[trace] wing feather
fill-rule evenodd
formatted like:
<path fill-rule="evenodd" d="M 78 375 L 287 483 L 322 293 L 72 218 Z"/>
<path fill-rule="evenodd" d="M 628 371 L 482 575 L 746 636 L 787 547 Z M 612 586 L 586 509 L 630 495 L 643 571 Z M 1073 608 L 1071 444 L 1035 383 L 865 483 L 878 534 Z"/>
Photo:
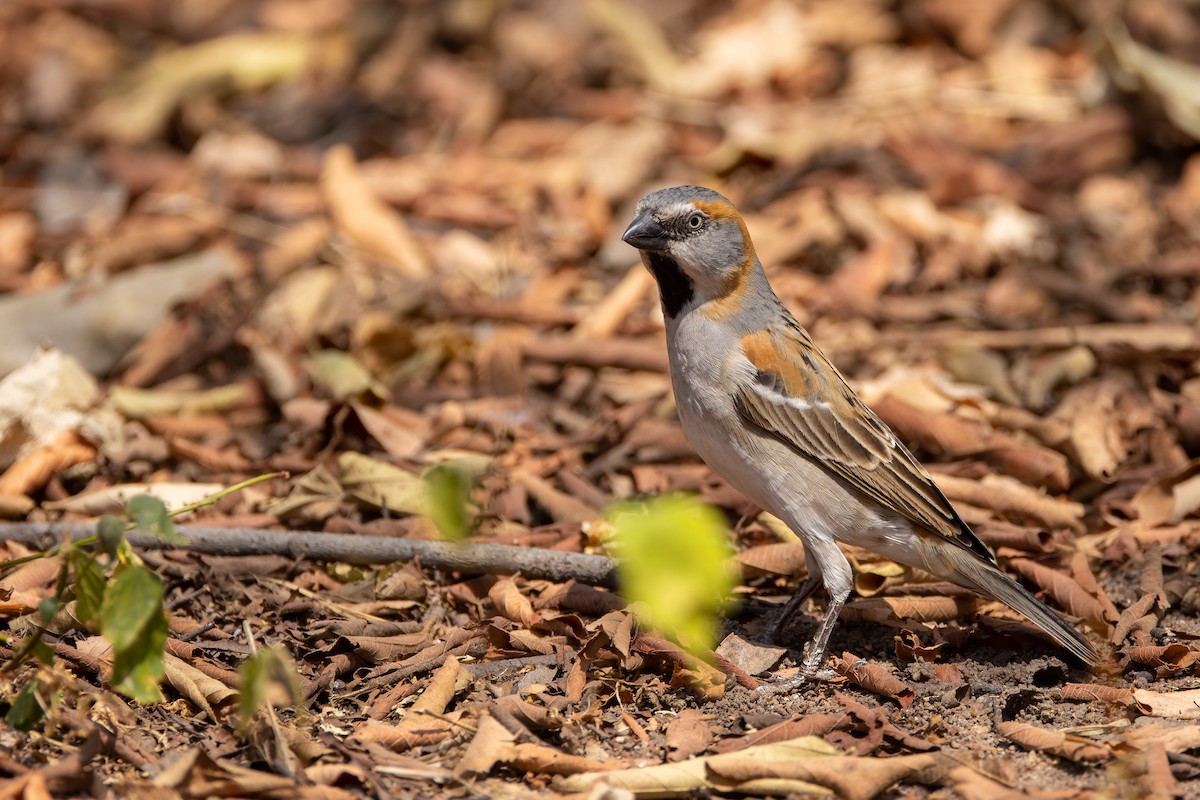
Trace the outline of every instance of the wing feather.
<path fill-rule="evenodd" d="M 887 426 L 856 395 L 836 369 L 818 350 L 798 324 L 748 335 L 742 339 L 746 354 L 757 371 L 756 379 L 737 388 L 735 401 L 745 420 L 809 458 L 822 463 L 856 489 L 926 529 L 956 543 L 995 564 L 995 557 L 960 517 L 927 472 Z"/>

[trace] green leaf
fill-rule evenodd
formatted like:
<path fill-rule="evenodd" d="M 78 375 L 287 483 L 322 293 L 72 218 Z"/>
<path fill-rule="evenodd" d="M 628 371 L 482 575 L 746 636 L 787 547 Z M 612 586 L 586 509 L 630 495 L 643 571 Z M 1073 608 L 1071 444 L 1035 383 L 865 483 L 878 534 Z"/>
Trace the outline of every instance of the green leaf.
<path fill-rule="evenodd" d="M 623 596 L 639 606 L 643 620 L 699 657 L 706 657 L 715 644 L 719 618 L 728 605 L 735 578 L 728 562 L 733 555 L 724 518 L 718 510 L 694 498 L 681 495 L 667 495 L 642 504 L 622 504 L 610 512 L 610 521 L 614 528 L 620 589 Z"/>
<path fill-rule="evenodd" d="M 113 651 L 113 667 L 112 682 L 118 689 L 139 702 L 147 703 L 162 700 L 158 685 L 164 674 L 163 651 L 168 633 L 168 623 L 163 607 L 163 586 L 157 575 L 142 564 L 126 568 L 108 587 L 100 611 L 101 632 L 111 643 Z"/>
<path fill-rule="evenodd" d="M 113 515 L 103 515 L 98 523 L 97 532 L 103 551 L 108 555 L 110 559 L 115 557 L 120 545 L 124 538 L 126 525 Z"/>
<path fill-rule="evenodd" d="M 25 731 L 31 730 L 44 717 L 44 709 L 38 697 L 39 681 L 35 677 L 26 683 L 11 704 L 10 708 L 4 719 L 7 724 L 16 730 Z"/>
<path fill-rule="evenodd" d="M 176 532 L 165 504 L 159 499 L 150 495 L 144 494 L 132 497 L 126 506 L 126 511 L 133 520 L 138 531 L 153 535 L 169 543 L 176 544 L 186 544 L 187 540 Z"/>
<path fill-rule="evenodd" d="M 119 652 L 114 649 L 112 684 L 120 691 L 137 701 L 145 704 L 161 702 L 163 697 L 159 686 L 165 674 L 164 655 L 165 642 L 169 634 L 169 627 L 165 613 L 160 613 L 142 632 L 129 649 Z"/>
<path fill-rule="evenodd" d="M 471 479 L 464 471 L 451 464 L 440 464 L 427 469 L 423 475 L 427 496 L 427 509 L 429 517 L 444 540 L 451 541 L 461 541 L 471 534 L 472 513 L 470 507 Z"/>
<path fill-rule="evenodd" d="M 155 616 L 162 614 L 163 588 L 160 578 L 144 565 L 134 565 L 123 570 L 107 588 L 101 607 L 101 631 L 116 650 L 127 649 L 140 635 L 143 628 L 150 624 Z"/>
<path fill-rule="evenodd" d="M 76 603 L 76 617 L 82 624 L 89 625 L 97 620 L 104 595 L 106 580 L 103 568 L 97 560 L 85 551 L 78 549 L 71 549 L 71 561 L 75 576 L 74 588 Z"/>
<path fill-rule="evenodd" d="M 319 350 L 303 361 L 303 366 L 312 378 L 316 387 L 335 400 L 342 401 L 363 397 L 369 394 L 381 399 L 386 398 L 387 391 L 355 357 L 343 351 L 331 349 Z"/>
<path fill-rule="evenodd" d="M 298 673 L 289 655 L 280 646 L 261 649 L 244 662 L 239 668 L 241 692 L 239 702 L 240 728 L 244 731 L 257 713 L 267 701 L 268 695 L 274 687 L 284 686 L 293 707 L 300 709 L 303 705 Z"/>
<path fill-rule="evenodd" d="M 43 664 L 49 666 L 54 662 L 55 656 L 55 652 L 53 648 L 41 638 L 33 643 L 31 653 Z"/>
<path fill-rule="evenodd" d="M 50 596 L 43 599 L 38 605 L 38 611 L 39 617 L 43 626 L 49 626 L 55 615 L 59 610 L 61 605 L 58 597 Z"/>

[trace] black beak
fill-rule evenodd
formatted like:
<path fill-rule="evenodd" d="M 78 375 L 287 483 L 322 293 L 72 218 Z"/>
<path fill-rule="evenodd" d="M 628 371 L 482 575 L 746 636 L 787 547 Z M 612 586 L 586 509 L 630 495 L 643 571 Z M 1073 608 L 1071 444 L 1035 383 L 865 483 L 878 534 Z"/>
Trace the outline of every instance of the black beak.
<path fill-rule="evenodd" d="M 629 226 L 622 236 L 624 242 L 640 250 L 666 250 L 670 241 L 665 229 L 647 213 L 636 218 Z"/>

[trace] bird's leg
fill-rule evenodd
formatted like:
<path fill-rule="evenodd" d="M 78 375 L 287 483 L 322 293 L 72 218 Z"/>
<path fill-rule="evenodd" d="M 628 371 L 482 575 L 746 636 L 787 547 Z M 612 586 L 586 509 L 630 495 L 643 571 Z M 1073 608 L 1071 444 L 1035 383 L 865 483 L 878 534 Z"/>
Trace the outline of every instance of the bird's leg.
<path fill-rule="evenodd" d="M 811 680 L 826 680 L 833 676 L 833 672 L 821 670 L 831 634 L 838 620 L 841 610 L 852 590 L 852 571 L 848 561 L 838 548 L 835 541 L 831 537 L 827 539 L 815 538 L 805 542 L 811 580 L 820 580 L 829 595 L 829 604 L 815 636 L 806 649 L 800 672 L 796 677 L 768 685 L 767 691 L 777 692 L 793 689 Z M 797 591 L 785 609 L 784 620 L 788 619 L 787 612 L 798 606 L 814 590 L 807 580 Z"/>
<path fill-rule="evenodd" d="M 828 647 L 829 639 L 838 619 L 841 610 L 849 595 L 849 591 L 843 593 L 831 593 L 825 616 L 821 623 L 816 635 L 807 648 L 800 675 L 810 679 L 825 680 L 833 676 L 831 671 L 821 669 Z"/>
<path fill-rule="evenodd" d="M 783 609 L 772 630 L 772 638 L 776 641 L 782 641 L 786 628 L 789 623 L 799 611 L 802 605 L 816 590 L 820 584 L 819 574 L 810 569 L 806 578 L 797 588 Z"/>

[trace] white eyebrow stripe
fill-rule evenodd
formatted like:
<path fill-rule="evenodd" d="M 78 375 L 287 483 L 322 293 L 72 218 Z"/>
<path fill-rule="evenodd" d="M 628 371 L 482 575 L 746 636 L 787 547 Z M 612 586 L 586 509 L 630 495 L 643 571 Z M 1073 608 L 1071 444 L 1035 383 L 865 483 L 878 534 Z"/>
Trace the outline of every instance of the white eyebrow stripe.
<path fill-rule="evenodd" d="M 681 217 L 687 214 L 695 212 L 697 210 L 693 204 L 689 202 L 680 202 L 667 207 L 662 211 L 662 218 L 670 218 Z"/>

